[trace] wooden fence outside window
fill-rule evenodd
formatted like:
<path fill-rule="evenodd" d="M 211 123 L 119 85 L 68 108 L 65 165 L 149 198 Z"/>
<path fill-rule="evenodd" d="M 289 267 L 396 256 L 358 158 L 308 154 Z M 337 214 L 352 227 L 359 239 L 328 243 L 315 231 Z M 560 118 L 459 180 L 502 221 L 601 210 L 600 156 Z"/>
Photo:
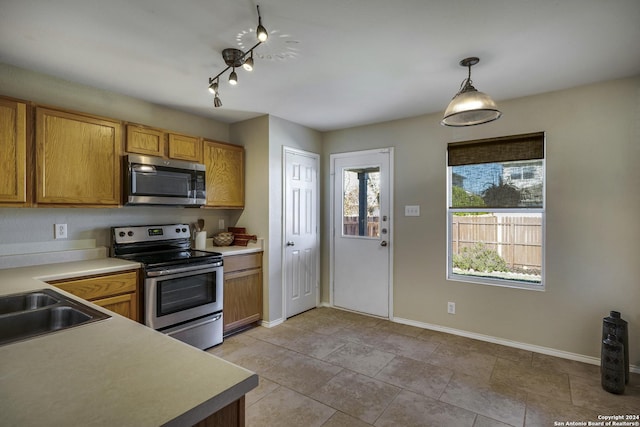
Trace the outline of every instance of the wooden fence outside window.
<path fill-rule="evenodd" d="M 509 268 L 521 269 L 522 268 L 540 270 L 542 265 L 542 227 L 541 218 L 537 217 L 500 216 L 490 215 L 477 215 L 465 216 L 453 215 L 451 235 L 453 255 L 458 254 L 463 247 L 470 247 L 479 242 L 484 244 L 489 248 L 497 251 L 507 264 Z"/>

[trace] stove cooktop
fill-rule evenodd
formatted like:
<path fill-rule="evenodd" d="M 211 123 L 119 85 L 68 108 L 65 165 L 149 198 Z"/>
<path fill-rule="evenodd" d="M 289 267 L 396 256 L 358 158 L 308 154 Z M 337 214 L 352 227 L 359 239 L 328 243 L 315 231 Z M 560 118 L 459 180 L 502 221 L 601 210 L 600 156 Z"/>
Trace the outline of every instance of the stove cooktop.
<path fill-rule="evenodd" d="M 147 267 L 155 267 L 179 264 L 184 264 L 210 262 L 216 262 L 222 260 L 222 254 L 215 252 L 207 252 L 198 250 L 188 249 L 189 250 L 169 251 L 147 252 L 130 254 L 118 256 L 120 258 L 142 263 Z"/>

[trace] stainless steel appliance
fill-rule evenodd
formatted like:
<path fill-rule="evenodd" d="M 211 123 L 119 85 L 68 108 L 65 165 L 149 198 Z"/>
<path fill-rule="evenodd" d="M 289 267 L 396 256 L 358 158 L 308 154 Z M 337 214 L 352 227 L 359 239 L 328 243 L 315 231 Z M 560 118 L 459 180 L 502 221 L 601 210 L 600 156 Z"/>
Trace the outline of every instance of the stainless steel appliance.
<path fill-rule="evenodd" d="M 220 253 L 190 249 L 191 239 L 189 224 L 170 224 L 164 225 L 117 227 L 112 227 L 112 256 L 142 263 L 144 272 L 143 301 L 144 322 L 148 326 L 201 349 L 205 349 L 221 343 L 223 339 L 223 259 Z"/>
<path fill-rule="evenodd" d="M 125 159 L 125 191 L 126 195 L 125 204 L 130 205 L 174 205 L 190 207 L 198 207 L 204 205 L 206 200 L 206 189 L 205 166 L 201 164 L 141 155 L 129 154 Z"/>

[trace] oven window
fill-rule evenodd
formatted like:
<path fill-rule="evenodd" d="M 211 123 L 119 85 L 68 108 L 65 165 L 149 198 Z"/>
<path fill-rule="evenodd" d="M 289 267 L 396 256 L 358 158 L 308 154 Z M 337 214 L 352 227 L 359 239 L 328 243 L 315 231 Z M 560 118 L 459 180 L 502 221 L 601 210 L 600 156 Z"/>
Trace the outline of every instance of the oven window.
<path fill-rule="evenodd" d="M 212 303 L 216 303 L 216 272 L 209 273 L 164 280 L 157 282 L 157 315 L 158 317 Z"/>

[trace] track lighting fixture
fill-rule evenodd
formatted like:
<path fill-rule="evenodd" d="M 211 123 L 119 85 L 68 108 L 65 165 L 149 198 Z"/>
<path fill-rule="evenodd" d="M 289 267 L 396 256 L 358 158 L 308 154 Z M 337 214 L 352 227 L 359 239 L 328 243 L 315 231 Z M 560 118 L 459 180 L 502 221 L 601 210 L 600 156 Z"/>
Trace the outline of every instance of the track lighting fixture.
<path fill-rule="evenodd" d="M 441 122 L 442 125 L 455 127 L 470 126 L 481 124 L 497 120 L 502 114 L 498 109 L 494 101 L 486 94 L 478 91 L 473 87 L 471 79 L 471 67 L 479 62 L 479 58 L 475 57 L 469 57 L 460 61 L 460 65 L 468 68 L 468 77 L 462 82 L 461 87 L 448 106 Z"/>
<path fill-rule="evenodd" d="M 209 91 L 215 95 L 214 100 L 214 107 L 221 107 L 222 103 L 219 97 L 219 77 L 228 70 L 232 69 L 228 80 L 231 85 L 235 86 L 238 82 L 238 77 L 235 69 L 241 66 L 248 71 L 252 71 L 254 67 L 253 50 L 268 39 L 268 33 L 266 29 L 262 24 L 259 6 L 257 6 L 258 18 L 258 25 L 256 31 L 257 43 L 246 52 L 235 48 L 227 48 L 222 51 L 222 56 L 227 67 L 213 78 L 209 77 Z"/>

